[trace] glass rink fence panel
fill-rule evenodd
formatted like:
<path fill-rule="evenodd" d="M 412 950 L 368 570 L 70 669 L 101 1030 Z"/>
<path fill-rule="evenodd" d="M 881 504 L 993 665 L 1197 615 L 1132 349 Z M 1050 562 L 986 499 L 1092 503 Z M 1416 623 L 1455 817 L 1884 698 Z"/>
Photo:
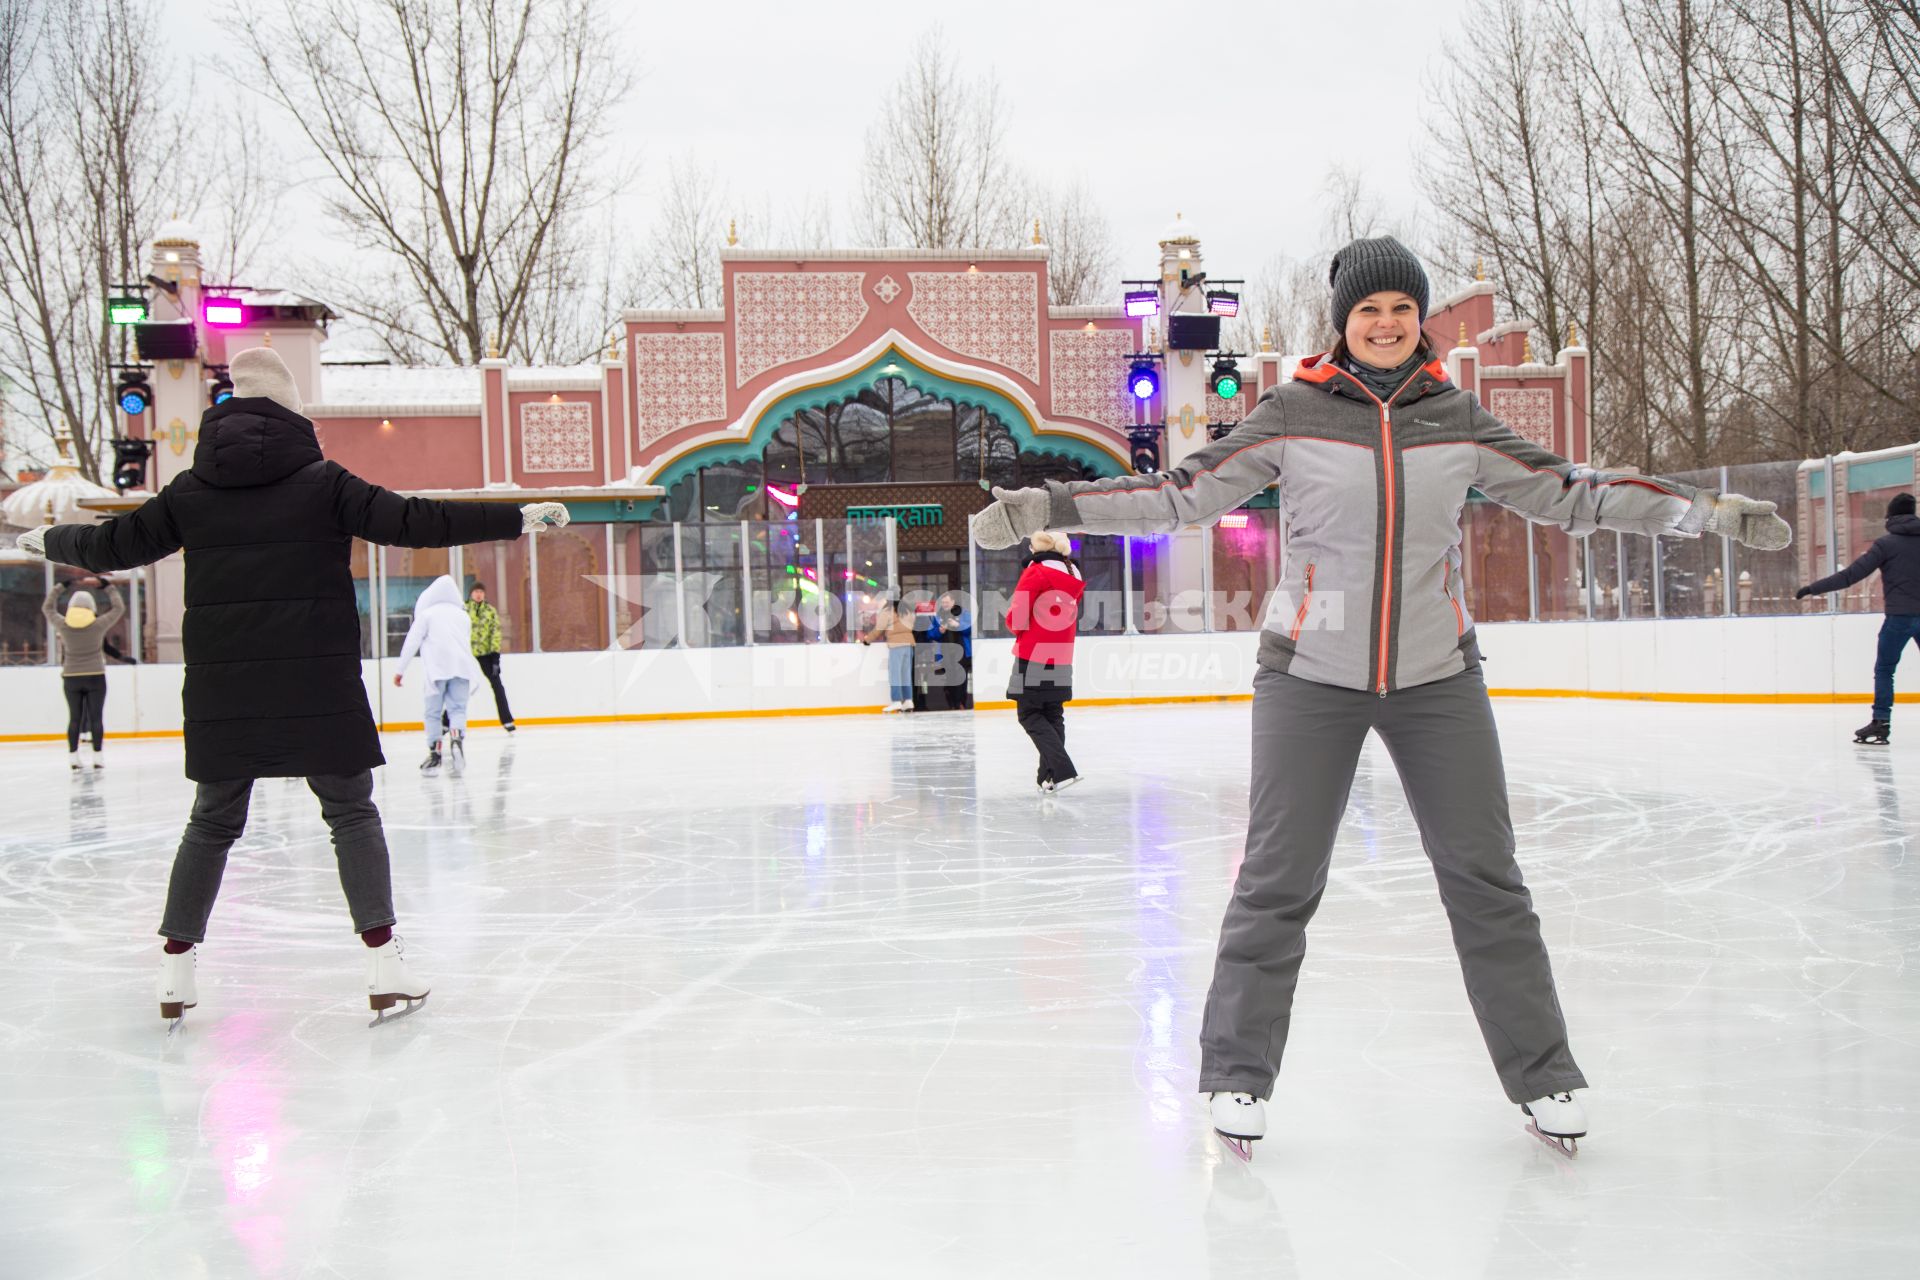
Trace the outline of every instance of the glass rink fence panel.
<path fill-rule="evenodd" d="M 398 659 L 420 595 L 439 575 L 453 576 L 464 597 L 482 585 L 499 618 L 501 650 L 508 654 L 650 648 L 850 643 L 873 631 L 891 590 L 906 607 L 983 638 L 1005 637 L 1012 593 L 1026 559 L 1025 547 L 985 550 L 960 528 L 929 550 L 924 510 L 858 506 L 835 518 L 725 519 L 574 524 L 512 541 L 448 549 L 375 548 L 355 542 L 351 562 L 364 658 Z M 1584 538 L 1534 523 L 1474 493 L 1463 509 L 1458 581 L 1463 601 L 1476 621 L 1598 621 L 1879 612 L 1883 602 L 1878 574 L 1843 592 L 1796 601 L 1797 586 L 1853 561 L 1883 531 L 1887 502 L 1914 485 L 1910 458 L 1905 469 L 1853 467 L 1837 515 L 1815 463 L 1804 513 L 1796 484 L 1802 463 L 1766 463 L 1668 474 L 1688 484 L 1775 501 L 1796 530 L 1789 550 L 1763 554 L 1716 537 L 1655 539 L 1603 531 Z M 1285 513 L 1258 500 L 1206 527 L 1153 537 L 1074 535 L 1071 542 L 1087 587 L 1076 623 L 1081 634 L 1184 634 L 1259 630 L 1287 573 Z M 0 560 L 0 666 L 58 663 L 59 645 L 40 608 L 50 588 L 86 577 L 81 571 L 24 560 Z M 112 641 L 121 661 L 155 660 L 154 569 L 112 576 L 130 606 Z"/>

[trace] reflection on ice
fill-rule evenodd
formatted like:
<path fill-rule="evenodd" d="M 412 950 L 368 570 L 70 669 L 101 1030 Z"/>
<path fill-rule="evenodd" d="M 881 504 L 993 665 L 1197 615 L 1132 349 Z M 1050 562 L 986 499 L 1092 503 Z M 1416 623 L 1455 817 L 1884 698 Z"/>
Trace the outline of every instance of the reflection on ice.
<path fill-rule="evenodd" d="M 1499 706 L 1522 852 L 1591 1091 L 1593 1133 L 1572 1165 L 1528 1139 L 1485 1062 L 1425 860 L 1385 754 L 1368 750 L 1308 955 L 1268 1137 L 1244 1167 L 1211 1142 L 1194 1089 L 1198 1019 L 1246 813 L 1247 709 L 1233 704 L 1072 711 L 1074 751 L 1092 781 L 1051 801 L 1032 794 L 1030 750 L 1009 714 L 698 722 L 474 734 L 465 777 L 420 779 L 404 736 L 381 780 L 403 934 L 435 997 L 418 1018 L 367 1029 L 362 948 L 349 930 L 324 826 L 304 786 L 262 783 L 202 953 L 200 1005 L 170 1043 L 149 1001 L 158 909 L 188 798 L 176 742 L 110 742 L 111 768 L 69 777 L 62 750 L 0 746 L 0 930 L 15 977 L 0 1017 L 0 1272 L 24 1275 L 369 1275 L 1191 1276 L 1908 1275 L 1920 1265 L 1913 1187 L 1920 894 L 1903 794 L 1920 776 L 1920 754 L 1850 743 L 1859 710 L 1508 702 Z"/>

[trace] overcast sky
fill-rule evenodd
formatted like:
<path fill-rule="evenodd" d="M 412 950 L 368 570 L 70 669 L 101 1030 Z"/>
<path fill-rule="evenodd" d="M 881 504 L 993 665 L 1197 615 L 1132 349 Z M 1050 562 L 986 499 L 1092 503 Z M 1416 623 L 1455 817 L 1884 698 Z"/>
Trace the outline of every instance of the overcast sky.
<path fill-rule="evenodd" d="M 807 5 L 784 0 L 700 0 L 696 3 L 637 5 L 616 38 L 638 81 L 619 134 L 644 165 L 630 199 L 637 232 L 650 220 L 655 183 L 676 154 L 698 155 L 747 204 L 768 195 L 776 212 L 821 193 L 829 197 L 845 241 L 854 240 L 847 209 L 857 190 L 865 131 L 912 43 L 936 21 L 964 73 L 996 75 L 1010 107 L 1009 142 L 1022 169 L 1060 182 L 1083 179 L 1112 224 L 1123 276 L 1151 273 L 1159 234 L 1179 210 L 1203 235 L 1208 268 L 1217 277 L 1250 274 L 1273 252 L 1309 253 L 1320 245 L 1322 187 L 1331 165 L 1347 164 L 1402 217 L 1415 209 L 1411 160 L 1423 137 L 1424 92 L 1464 0 L 1374 0 L 1360 20 L 1342 8 L 1293 0 L 1179 5 L 982 0 L 961 6 L 846 0 Z M 161 0 L 179 22 L 180 53 L 221 48 L 233 0 Z"/>

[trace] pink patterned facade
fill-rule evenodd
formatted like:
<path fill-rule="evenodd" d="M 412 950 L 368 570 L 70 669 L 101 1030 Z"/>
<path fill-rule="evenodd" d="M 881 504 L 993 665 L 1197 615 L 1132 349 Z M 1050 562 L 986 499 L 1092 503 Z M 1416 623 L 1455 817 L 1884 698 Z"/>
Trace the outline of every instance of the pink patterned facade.
<path fill-rule="evenodd" d="M 888 377 L 939 384 L 948 399 L 978 393 L 1020 435 L 1020 447 L 1099 460 L 1102 472 L 1127 469 L 1129 428 L 1161 419 L 1159 399 L 1137 404 L 1125 389 L 1129 358 L 1149 344 L 1148 321 L 1127 318 L 1118 305 L 1064 308 L 1048 305 L 1048 250 L 1037 247 L 975 254 L 962 251 L 849 251 L 803 254 L 734 248 L 723 251 L 721 306 L 703 310 L 626 311 L 616 340 L 594 365 L 542 371 L 491 358 L 470 371 L 414 371 L 434 392 L 404 401 L 389 382 L 368 378 L 382 398 L 334 396 L 330 374 L 313 407 L 331 453 L 383 483 L 409 488 L 650 487 L 713 460 L 750 453 L 809 396 L 845 398 L 849 386 Z M 1588 461 L 1587 352 L 1573 343 L 1559 350 L 1514 323 L 1496 324 L 1494 286 L 1479 281 L 1436 303 L 1427 328 L 1456 381 L 1523 434 L 1576 461 Z M 1247 388 L 1231 402 L 1207 394 L 1204 417 L 1215 426 L 1241 421 L 1264 391 L 1289 374 L 1292 356 L 1262 351 L 1241 361 Z"/>

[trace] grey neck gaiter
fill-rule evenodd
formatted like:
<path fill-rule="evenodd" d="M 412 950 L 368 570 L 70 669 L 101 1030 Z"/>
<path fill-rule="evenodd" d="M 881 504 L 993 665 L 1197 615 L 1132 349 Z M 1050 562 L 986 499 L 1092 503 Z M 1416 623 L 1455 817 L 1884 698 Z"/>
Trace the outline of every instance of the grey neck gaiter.
<path fill-rule="evenodd" d="M 1409 379 L 1423 362 L 1424 353 L 1418 349 L 1405 362 L 1391 369 L 1382 369 L 1359 360 L 1350 354 L 1340 362 L 1342 368 L 1356 378 L 1378 399 L 1384 402 Z"/>

